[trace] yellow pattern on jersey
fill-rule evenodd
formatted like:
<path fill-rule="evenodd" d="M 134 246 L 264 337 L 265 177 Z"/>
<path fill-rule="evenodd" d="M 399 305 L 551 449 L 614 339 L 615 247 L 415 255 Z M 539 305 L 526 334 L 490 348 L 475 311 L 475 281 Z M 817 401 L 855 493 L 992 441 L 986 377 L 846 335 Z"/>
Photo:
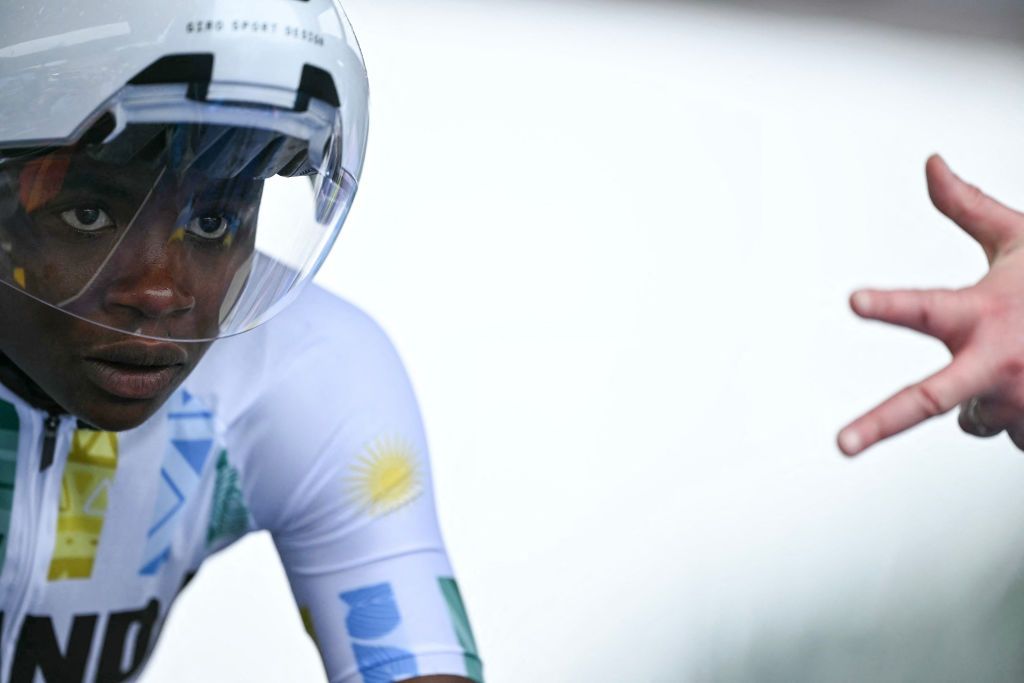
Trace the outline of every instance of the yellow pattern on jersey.
<path fill-rule="evenodd" d="M 95 557 L 108 503 L 108 489 L 112 485 L 117 466 L 118 446 L 117 433 L 80 429 L 75 431 L 71 448 L 63 476 L 55 546 L 48 577 L 50 581 L 66 579 L 86 579 L 91 577 Z"/>

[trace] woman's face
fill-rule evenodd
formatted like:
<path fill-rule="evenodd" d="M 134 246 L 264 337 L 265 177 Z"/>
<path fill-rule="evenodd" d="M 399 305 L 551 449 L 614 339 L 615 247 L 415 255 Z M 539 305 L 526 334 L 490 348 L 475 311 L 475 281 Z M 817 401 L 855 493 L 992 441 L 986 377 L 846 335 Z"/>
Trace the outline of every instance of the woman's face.
<path fill-rule="evenodd" d="M 119 431 L 139 425 L 156 411 L 198 363 L 211 342 L 171 342 L 163 339 L 214 339 L 249 272 L 254 248 L 256 216 L 262 191 L 262 180 L 214 179 L 149 164 L 105 165 L 82 154 L 58 152 L 0 169 L 0 221 L 0 300 L 0 349 L 64 409 L 99 428 Z"/>

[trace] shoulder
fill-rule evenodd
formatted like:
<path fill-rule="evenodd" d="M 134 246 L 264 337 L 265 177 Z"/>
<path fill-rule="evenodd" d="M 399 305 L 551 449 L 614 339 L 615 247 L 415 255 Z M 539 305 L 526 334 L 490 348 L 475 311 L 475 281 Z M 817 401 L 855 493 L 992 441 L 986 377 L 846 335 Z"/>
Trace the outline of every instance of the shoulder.
<path fill-rule="evenodd" d="M 337 488 L 361 472 L 359 463 L 376 453 L 392 460 L 393 451 L 419 476 L 400 497 L 402 502 L 425 486 L 427 448 L 416 399 L 404 367 L 386 333 L 372 318 L 355 306 L 319 288 L 313 288 L 279 316 L 255 331 L 221 342 L 200 380 L 209 384 L 217 403 L 214 411 L 223 426 L 227 451 L 242 473 L 244 487 L 258 525 L 280 534 L 299 527 L 320 528 L 312 522 L 326 520 L 329 533 L 347 513 L 339 508 Z"/>
<path fill-rule="evenodd" d="M 280 391 L 289 386 L 303 398 L 302 403 L 314 410 L 327 409 L 332 414 L 342 411 L 371 407 L 381 409 L 379 403 L 408 393 L 408 378 L 403 364 L 388 334 L 370 315 L 351 303 L 316 286 L 277 320 L 268 323 L 263 348 L 274 350 L 276 358 L 270 371 L 273 387 Z M 267 398 L 274 400 L 274 391 L 271 387 Z"/>
<path fill-rule="evenodd" d="M 278 316 L 262 327 L 268 336 L 279 336 L 291 339 L 298 333 L 307 342 L 313 344 L 346 341 L 357 341 L 365 343 L 386 343 L 387 339 L 382 329 L 374 319 L 359 307 L 319 286 L 311 285 L 287 308 Z"/>
<path fill-rule="evenodd" d="M 267 323 L 251 331 L 215 342 L 188 382 L 189 388 L 202 395 L 216 395 L 220 417 L 229 424 L 265 402 L 277 403 L 287 394 L 298 394 L 302 404 L 314 410 L 329 395 L 334 406 L 345 400 L 343 394 L 363 391 L 370 385 L 392 382 L 403 384 L 407 381 L 404 368 L 388 335 L 374 319 L 359 307 L 319 286 L 311 285 L 287 308 Z"/>
<path fill-rule="evenodd" d="M 274 356 L 273 362 L 267 369 L 281 368 L 286 361 L 311 353 L 342 353 L 346 354 L 369 353 L 391 348 L 391 343 L 383 329 L 369 314 L 350 302 L 316 285 L 310 285 L 296 300 L 277 316 L 259 328 L 216 343 L 220 347 L 210 350 L 222 352 L 225 359 L 237 357 L 237 347 L 244 345 L 261 349 L 265 354 Z"/>

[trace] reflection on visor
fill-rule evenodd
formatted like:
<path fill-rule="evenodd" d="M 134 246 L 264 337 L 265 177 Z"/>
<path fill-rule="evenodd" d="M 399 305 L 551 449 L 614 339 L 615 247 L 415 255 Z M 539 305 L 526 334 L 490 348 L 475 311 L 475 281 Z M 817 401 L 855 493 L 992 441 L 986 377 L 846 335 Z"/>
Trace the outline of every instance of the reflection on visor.
<path fill-rule="evenodd" d="M 342 224 L 355 190 L 355 181 L 338 164 L 337 136 L 327 137 L 328 143 L 295 137 L 272 127 L 245 127 L 193 122 L 166 124 L 146 122 L 126 125 L 102 142 L 86 134 L 78 145 L 31 150 L 0 158 L 0 282 L 72 315 L 120 331 L 162 339 L 207 340 L 243 331 L 261 323 L 291 299 L 319 266 Z"/>
<path fill-rule="evenodd" d="M 121 166 L 136 161 L 164 165 L 179 176 L 189 172 L 197 172 L 211 178 L 225 178 L 242 177 L 265 179 L 278 174 L 290 176 L 316 172 L 308 161 L 308 143 L 273 131 L 222 126 L 182 125 L 169 126 L 145 124 L 129 127 L 109 143 L 90 147 L 88 153 L 94 160 Z"/>
<path fill-rule="evenodd" d="M 17 196 L 24 211 L 30 213 L 43 206 L 56 197 L 59 193 L 70 165 L 71 156 L 67 155 L 48 155 L 28 162 L 20 172 L 17 185 L 18 189 Z"/>

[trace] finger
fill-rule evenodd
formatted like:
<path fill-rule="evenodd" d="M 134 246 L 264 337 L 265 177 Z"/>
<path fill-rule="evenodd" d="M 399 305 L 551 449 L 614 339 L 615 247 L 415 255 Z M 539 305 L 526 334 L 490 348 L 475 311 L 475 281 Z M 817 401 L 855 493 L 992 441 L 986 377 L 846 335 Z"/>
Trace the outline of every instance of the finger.
<path fill-rule="evenodd" d="M 972 396 L 981 394 L 996 382 L 994 374 L 981 355 L 970 355 L 962 353 L 946 367 L 923 381 L 905 388 L 843 429 L 838 438 L 838 446 L 847 455 L 852 456 L 883 440 L 908 429 L 928 419 L 945 413 Z"/>
<path fill-rule="evenodd" d="M 1024 232 L 1024 215 L 1002 204 L 984 193 L 978 188 L 965 182 L 955 175 L 940 156 L 934 155 L 927 161 L 926 170 L 930 196 L 935 206 L 981 244 L 991 261 L 999 251 Z"/>
<path fill-rule="evenodd" d="M 924 290 L 859 290 L 850 297 L 851 308 L 861 317 L 901 326 L 938 338 L 950 344 L 972 327 L 976 316 L 973 306 L 965 292 L 945 289 Z"/>

